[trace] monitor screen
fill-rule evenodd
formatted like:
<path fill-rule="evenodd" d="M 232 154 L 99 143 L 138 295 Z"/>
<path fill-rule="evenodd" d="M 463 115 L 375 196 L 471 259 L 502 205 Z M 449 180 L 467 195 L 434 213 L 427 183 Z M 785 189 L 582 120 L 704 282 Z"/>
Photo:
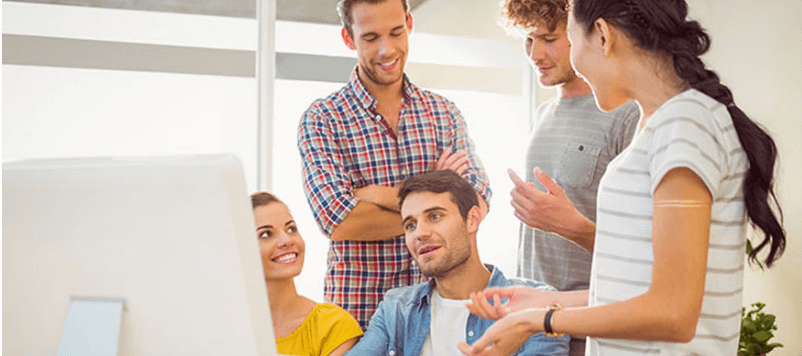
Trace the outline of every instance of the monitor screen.
<path fill-rule="evenodd" d="M 253 214 L 240 162 L 231 155 L 149 158 L 92 158 L 27 161 L 3 164 L 2 284 L 2 351 L 3 355 L 57 355 L 72 299 L 123 300 L 124 310 L 121 315 L 118 355 L 274 355 L 276 350 Z"/>

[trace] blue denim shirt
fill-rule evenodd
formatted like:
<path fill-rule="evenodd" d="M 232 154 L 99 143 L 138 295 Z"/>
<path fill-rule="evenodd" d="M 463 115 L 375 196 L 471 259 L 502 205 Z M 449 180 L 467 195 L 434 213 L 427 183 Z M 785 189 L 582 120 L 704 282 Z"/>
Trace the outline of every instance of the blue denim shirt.
<path fill-rule="evenodd" d="M 370 321 L 369 326 L 361 340 L 345 356 L 381 355 L 398 356 L 416 356 L 420 355 L 424 342 L 429 334 L 431 317 L 429 299 L 435 286 L 434 279 L 416 285 L 389 290 Z M 568 355 L 569 336 L 551 339 L 540 332 L 528 339 L 514 355 Z M 485 265 L 492 273 L 486 287 L 502 287 L 524 285 L 544 290 L 555 290 L 544 283 L 521 279 L 506 279 L 502 272 L 491 265 Z M 467 320 L 465 339 L 468 344 L 475 342 L 495 321 L 483 319 L 471 314 Z"/>

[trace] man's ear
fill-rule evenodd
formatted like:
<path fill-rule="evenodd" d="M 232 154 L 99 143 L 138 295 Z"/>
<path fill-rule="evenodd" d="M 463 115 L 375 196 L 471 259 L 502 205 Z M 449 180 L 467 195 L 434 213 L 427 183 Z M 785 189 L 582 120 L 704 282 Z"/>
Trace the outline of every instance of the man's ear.
<path fill-rule="evenodd" d="M 341 30 L 341 34 L 343 41 L 348 48 L 352 50 L 356 49 L 353 39 L 351 35 L 345 27 L 344 26 Z"/>
<path fill-rule="evenodd" d="M 594 22 L 594 26 L 595 32 L 593 35 L 599 37 L 594 39 L 601 48 L 602 52 L 605 56 L 609 56 L 612 51 L 615 40 L 615 35 L 612 28 L 608 22 L 601 17 Z"/>
<path fill-rule="evenodd" d="M 408 32 L 411 33 L 413 28 L 413 17 L 411 12 L 408 12 L 407 15 L 407 19 L 406 24 Z"/>
<path fill-rule="evenodd" d="M 466 228 L 469 233 L 474 233 L 478 231 L 478 229 L 481 219 L 482 221 L 480 208 L 478 206 L 474 205 L 468 212 L 466 219 Z"/>

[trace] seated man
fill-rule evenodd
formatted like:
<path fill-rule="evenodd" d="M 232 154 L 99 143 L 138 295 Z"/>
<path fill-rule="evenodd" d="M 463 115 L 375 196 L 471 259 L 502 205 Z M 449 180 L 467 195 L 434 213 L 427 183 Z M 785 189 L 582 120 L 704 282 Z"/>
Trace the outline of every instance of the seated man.
<path fill-rule="evenodd" d="M 400 209 L 407 248 L 424 275 L 430 277 L 429 281 L 413 286 L 398 288 L 388 291 L 371 320 L 363 339 L 346 355 L 462 355 L 456 345 L 460 342 L 470 343 L 482 336 L 494 321 L 483 319 L 471 314 L 466 307 L 471 294 L 492 286 L 527 285 L 546 290 L 555 290 L 545 284 L 519 279 L 507 279 L 496 267 L 481 264 L 477 249 L 476 235 L 481 218 L 477 198 L 470 184 L 453 171 L 439 170 L 407 178 L 399 188 Z M 568 355 L 568 336 L 550 338 L 541 333 L 530 338 L 516 353 L 523 355 Z"/>

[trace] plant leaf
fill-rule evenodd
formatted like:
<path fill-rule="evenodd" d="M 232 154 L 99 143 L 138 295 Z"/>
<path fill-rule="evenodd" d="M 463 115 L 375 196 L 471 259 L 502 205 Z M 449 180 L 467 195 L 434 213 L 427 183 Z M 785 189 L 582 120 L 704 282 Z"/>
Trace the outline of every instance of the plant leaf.
<path fill-rule="evenodd" d="M 742 328 L 746 333 L 750 335 L 758 331 L 754 321 L 750 319 L 744 319 L 742 323 Z"/>
<path fill-rule="evenodd" d="M 750 240 L 748 238 L 747 240 L 746 251 L 745 251 L 747 256 L 751 258 L 751 255 L 754 250 L 753 246 Z M 760 268 L 761 270 L 765 270 L 764 266 L 762 264 L 758 258 L 755 258 L 754 260 Z"/>
<path fill-rule="evenodd" d="M 762 328 L 767 330 L 771 330 L 771 327 L 775 325 L 774 324 L 776 319 L 775 315 L 767 314 L 761 321 Z"/>
<path fill-rule="evenodd" d="M 770 339 L 770 338 L 774 336 L 769 332 L 767 331 L 759 331 L 752 334 L 751 337 L 755 340 L 760 343 L 763 343 Z"/>

